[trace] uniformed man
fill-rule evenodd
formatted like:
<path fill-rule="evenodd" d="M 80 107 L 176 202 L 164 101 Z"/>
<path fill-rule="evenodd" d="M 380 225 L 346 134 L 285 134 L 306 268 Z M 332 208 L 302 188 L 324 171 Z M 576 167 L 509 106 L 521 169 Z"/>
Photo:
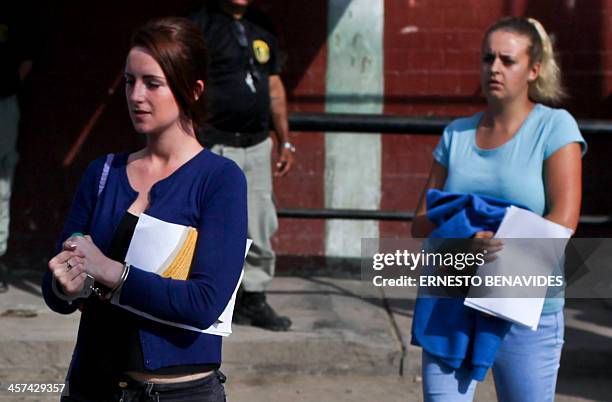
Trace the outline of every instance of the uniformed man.
<path fill-rule="evenodd" d="M 190 17 L 201 29 L 210 49 L 211 59 L 209 78 L 204 91 L 209 99 L 210 110 L 209 126 L 200 135 L 201 141 L 214 152 L 235 161 L 243 170 L 247 178 L 248 190 L 249 237 L 254 241 L 246 259 L 242 288 L 237 300 L 234 312 L 234 322 L 252 325 L 276 331 L 287 331 L 292 324 L 288 317 L 279 316 L 266 301 L 265 292 L 274 275 L 275 255 L 271 247 L 271 237 L 277 229 L 277 217 L 272 195 L 271 153 L 273 145 L 270 135 L 270 120 L 278 141 L 278 158 L 275 164 L 274 176 L 285 176 L 292 166 L 295 147 L 289 142 L 285 90 L 279 75 L 279 64 L 276 36 L 264 18 L 249 7 L 250 0 L 215 0 Z"/>

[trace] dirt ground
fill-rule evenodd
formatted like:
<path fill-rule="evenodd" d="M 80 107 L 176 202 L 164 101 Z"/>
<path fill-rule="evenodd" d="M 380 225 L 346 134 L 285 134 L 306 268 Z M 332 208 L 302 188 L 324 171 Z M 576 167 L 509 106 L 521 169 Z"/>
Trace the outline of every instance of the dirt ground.
<path fill-rule="evenodd" d="M 393 376 L 370 376 L 358 375 L 352 376 L 288 375 L 246 376 L 232 375 L 228 373 L 229 380 L 226 384 L 228 402 L 263 402 L 276 401 L 307 402 L 370 402 L 375 401 L 396 402 L 421 402 L 421 382 L 417 379 L 410 379 Z M 560 378 L 556 402 L 612 401 L 612 380 L 603 378 L 581 378 L 569 380 Z M 32 401 L 49 402 L 58 400 L 58 394 L 7 394 L 6 389 L 7 372 L 0 375 L 1 384 L 0 401 Z M 42 382 L 44 377 L 46 382 L 60 382 L 63 374 L 56 370 L 43 371 L 18 374 L 23 382 Z M 477 388 L 475 402 L 487 402 L 496 401 L 494 386 L 489 378 Z M 13 372 L 8 378 L 14 378 L 17 373 Z"/>

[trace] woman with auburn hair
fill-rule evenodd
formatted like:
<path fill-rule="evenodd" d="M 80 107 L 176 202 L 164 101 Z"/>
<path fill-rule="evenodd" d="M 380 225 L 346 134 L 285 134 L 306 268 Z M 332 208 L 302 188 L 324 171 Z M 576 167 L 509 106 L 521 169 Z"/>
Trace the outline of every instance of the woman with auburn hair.
<path fill-rule="evenodd" d="M 86 170 L 76 194 L 60 238 L 56 256 L 51 259 L 43 283 L 44 298 L 51 310 L 67 315 L 78 309 L 82 311 L 78 337 L 61 401 L 224 401 L 223 375 L 218 371 L 221 361 L 221 336 L 202 331 L 214 324 L 226 307 L 238 283 L 244 261 L 247 221 L 245 177 L 236 164 L 203 148 L 195 137 L 195 128 L 203 124 L 206 106 L 204 98 L 208 58 L 206 45 L 197 28 L 185 18 L 166 18 L 148 22 L 134 33 L 125 67 L 125 90 L 129 112 L 135 131 L 146 135 L 146 146 L 135 153 L 126 152 L 93 161 Z M 126 255 L 139 221 L 144 219 L 197 232 L 191 264 L 187 261 L 185 277 L 161 277 L 150 267 L 129 265 L 126 261 Z"/>
<path fill-rule="evenodd" d="M 452 192 L 490 196 L 525 207 L 549 220 L 574 230 L 578 223 L 581 200 L 581 157 L 587 149 L 575 120 L 567 111 L 551 107 L 565 96 L 550 38 L 540 23 L 532 18 L 507 17 L 496 22 L 485 33 L 482 47 L 481 85 L 488 104 L 485 110 L 473 116 L 455 120 L 447 127 L 433 154 L 434 162 L 417 210 L 412 232 L 414 237 L 428 237 L 436 227 L 427 217 L 425 199 L 427 190 L 436 189 Z M 492 368 L 499 401 L 553 401 L 563 341 L 563 297 L 546 298 L 537 331 L 509 322 L 492 359 Z M 423 346 L 422 370 L 424 401 L 472 401 L 476 384 L 469 361 L 453 367 L 446 362 L 452 357 L 426 347 L 426 331 L 418 330 L 413 322 L 413 343 Z M 485 239 L 486 247 L 495 250 L 502 246 L 490 230 L 475 233 L 475 238 Z M 449 328 L 443 335 L 437 334 L 447 345 L 452 344 L 454 335 Z M 472 342 L 480 342 L 479 334 L 474 332 Z M 437 319 L 433 313 L 429 320 Z"/>

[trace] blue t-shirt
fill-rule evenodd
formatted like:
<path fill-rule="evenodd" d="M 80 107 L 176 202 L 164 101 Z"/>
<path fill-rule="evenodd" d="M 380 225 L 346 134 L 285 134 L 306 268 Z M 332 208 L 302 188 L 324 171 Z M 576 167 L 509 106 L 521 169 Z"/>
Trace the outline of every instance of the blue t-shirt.
<path fill-rule="evenodd" d="M 536 104 L 514 136 L 504 144 L 494 149 L 480 149 L 476 143 L 476 130 L 483 115 L 482 111 L 470 117 L 455 120 L 445 128 L 442 138 L 433 153 L 434 159 L 447 168 L 448 174 L 443 190 L 450 192 L 472 193 L 496 197 L 514 203 L 523 204 L 542 217 L 548 213 L 544 181 L 544 161 L 562 147 L 575 141 L 581 145 L 583 156 L 586 151 L 587 146 L 575 120 L 566 110 L 551 108 L 541 104 Z M 547 313 L 560 310 L 563 305 L 563 298 L 546 299 L 543 312 Z"/>

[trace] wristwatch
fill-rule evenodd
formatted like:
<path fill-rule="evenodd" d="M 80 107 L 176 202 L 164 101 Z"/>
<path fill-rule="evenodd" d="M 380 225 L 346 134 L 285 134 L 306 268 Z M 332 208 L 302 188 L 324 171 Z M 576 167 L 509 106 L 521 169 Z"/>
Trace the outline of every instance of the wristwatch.
<path fill-rule="evenodd" d="M 297 152 L 295 146 L 291 143 L 287 141 L 282 143 L 282 148 L 287 149 L 288 149 L 293 153 Z"/>

